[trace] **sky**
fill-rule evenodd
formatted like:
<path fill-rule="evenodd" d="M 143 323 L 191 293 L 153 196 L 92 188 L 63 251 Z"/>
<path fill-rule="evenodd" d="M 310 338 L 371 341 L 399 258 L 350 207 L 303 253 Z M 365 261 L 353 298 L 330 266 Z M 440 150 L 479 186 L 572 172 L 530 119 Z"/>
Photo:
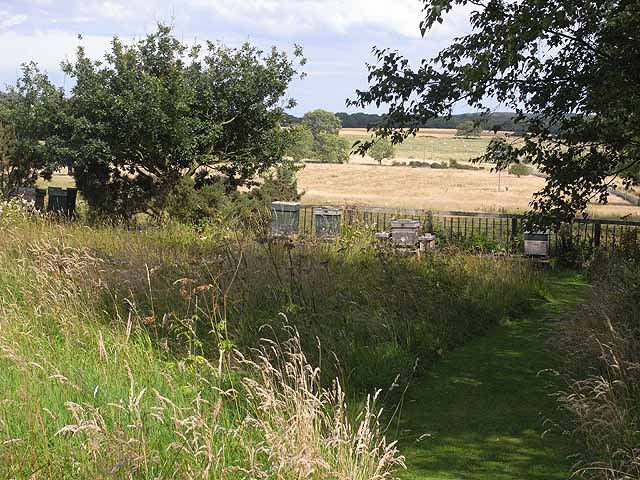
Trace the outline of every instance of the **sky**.
<path fill-rule="evenodd" d="M 158 22 L 174 25 L 174 33 L 185 42 L 215 40 L 232 47 L 248 41 L 261 48 L 277 47 L 289 51 L 297 44 L 302 46 L 308 62 L 304 69 L 306 77 L 293 83 L 289 93 L 299 104 L 290 113 L 297 115 L 318 108 L 334 111 L 358 111 L 345 106 L 346 99 L 354 97 L 355 90 L 367 88 L 367 63 L 375 62 L 371 51 L 374 46 L 396 49 L 413 61 L 434 55 L 454 38 L 468 31 L 468 10 L 453 11 L 444 21 L 422 39 L 419 30 L 422 4 L 421 0 L 188 0 L 180 1 L 144 0 L 0 0 L 0 85 L 13 84 L 20 73 L 20 65 L 27 61 L 36 61 L 57 85 L 69 86 L 59 67 L 61 60 L 73 58 L 79 34 L 89 55 L 96 59 L 102 57 L 113 35 L 129 42 L 154 30 Z"/>

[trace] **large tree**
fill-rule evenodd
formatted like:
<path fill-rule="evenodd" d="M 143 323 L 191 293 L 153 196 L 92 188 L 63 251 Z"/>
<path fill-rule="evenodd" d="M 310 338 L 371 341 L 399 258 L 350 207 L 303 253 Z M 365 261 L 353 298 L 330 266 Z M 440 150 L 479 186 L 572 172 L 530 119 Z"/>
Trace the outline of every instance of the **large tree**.
<path fill-rule="evenodd" d="M 60 116 L 44 136 L 39 134 L 40 144 L 57 148 L 50 157 L 60 166 L 72 162 L 76 184 L 92 209 L 100 213 L 124 217 L 157 208 L 185 178 L 195 179 L 195 188 L 216 183 L 230 192 L 253 184 L 257 178 L 282 162 L 290 133 L 280 126 L 285 109 L 295 104 L 286 95 L 291 80 L 298 74 L 296 60 L 305 63 L 297 46 L 292 57 L 275 49 L 266 53 L 248 44 L 236 49 L 210 42 L 203 45 L 187 45 L 174 37 L 170 27 L 159 25 L 157 31 L 128 46 L 115 37 L 109 50 L 100 61 L 90 59 L 81 46 L 74 61 L 63 63 L 63 70 L 74 81 L 69 97 L 56 108 Z M 59 90 L 43 91 L 42 99 L 53 97 Z"/>
<path fill-rule="evenodd" d="M 350 144 L 348 140 L 340 136 L 341 121 L 336 115 L 328 111 L 318 109 L 306 113 L 302 119 L 302 127 L 310 131 L 313 137 L 313 146 L 310 154 L 312 158 L 325 162 L 332 163 L 344 163 L 348 162 L 350 154 Z"/>
<path fill-rule="evenodd" d="M 456 39 L 437 55 L 414 66 L 397 51 L 374 48 L 379 63 L 369 67 L 370 89 L 358 92 L 351 104 L 364 107 L 373 104 L 390 106 L 384 125 L 376 133 L 399 142 L 414 132 L 413 127 L 437 116 L 449 116 L 457 104 L 465 103 L 489 114 L 496 107 L 514 110 L 525 133 L 521 139 L 505 146 L 493 143 L 497 150 L 488 149 L 485 160 L 498 162 L 498 168 L 506 168 L 509 164 L 528 161 L 549 176 L 545 188 L 534 197 L 533 210 L 558 219 L 567 219 L 584 210 L 591 199 L 607 200 L 607 188 L 621 176 L 624 182 L 638 182 L 637 167 L 640 162 L 640 5 L 637 0 L 432 0 L 425 1 L 423 21 L 419 24 L 423 35 L 444 19 L 453 8 L 470 8 L 471 33 Z M 408 127 L 401 132 L 395 127 Z"/>

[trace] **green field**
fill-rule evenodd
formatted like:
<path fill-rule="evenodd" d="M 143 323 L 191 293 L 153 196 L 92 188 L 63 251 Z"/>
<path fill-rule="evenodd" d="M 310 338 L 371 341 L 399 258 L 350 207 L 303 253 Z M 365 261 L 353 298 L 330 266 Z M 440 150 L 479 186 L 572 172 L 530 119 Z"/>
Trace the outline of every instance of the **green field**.
<path fill-rule="evenodd" d="M 461 162 L 466 162 L 483 154 L 492 137 L 486 136 L 475 138 L 466 138 L 456 137 L 454 131 L 443 129 L 422 130 L 416 137 L 410 136 L 402 143 L 395 147 L 396 161 L 426 161 L 447 162 L 454 160 Z M 371 138 L 365 131 L 354 129 L 343 129 L 341 135 L 353 142 L 359 141 L 364 142 Z M 358 156 L 352 156 L 352 162 L 363 162 Z M 371 158 L 364 160 L 374 162 Z M 384 163 L 391 163 L 387 159 Z"/>

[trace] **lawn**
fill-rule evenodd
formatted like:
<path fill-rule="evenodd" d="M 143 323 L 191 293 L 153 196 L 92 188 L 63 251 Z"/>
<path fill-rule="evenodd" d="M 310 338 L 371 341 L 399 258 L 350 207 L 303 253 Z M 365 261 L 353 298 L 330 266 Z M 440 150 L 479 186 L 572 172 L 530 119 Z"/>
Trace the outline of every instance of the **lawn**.
<path fill-rule="evenodd" d="M 551 375 L 538 373 L 557 365 L 544 344 L 552 324 L 548 316 L 579 302 L 583 295 L 585 286 L 581 278 L 568 273 L 549 278 L 547 302 L 538 306 L 527 316 L 506 321 L 486 336 L 477 339 L 448 356 L 410 391 L 401 426 L 408 468 L 403 478 L 407 480 L 511 480 L 520 479 L 538 480 L 567 479 L 572 462 L 567 458 L 571 452 L 567 440 L 553 430 L 546 433 L 545 418 L 556 414 L 554 398 L 549 396 L 548 388 L 553 379 Z M 425 433 L 431 435 L 417 442 L 411 440 Z"/>

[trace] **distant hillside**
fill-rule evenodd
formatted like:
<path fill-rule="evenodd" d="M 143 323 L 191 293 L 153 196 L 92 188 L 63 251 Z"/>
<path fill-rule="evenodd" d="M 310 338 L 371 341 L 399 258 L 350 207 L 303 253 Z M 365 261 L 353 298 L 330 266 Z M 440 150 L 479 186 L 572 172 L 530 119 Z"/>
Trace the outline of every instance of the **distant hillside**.
<path fill-rule="evenodd" d="M 491 131 L 495 128 L 502 131 L 522 131 L 522 127 L 514 122 L 515 114 L 510 112 L 496 112 L 488 116 L 482 115 L 478 113 L 474 113 L 453 115 L 449 118 L 443 117 L 432 119 L 423 124 L 418 125 L 422 128 L 441 128 L 450 129 L 455 128 L 462 122 L 468 120 L 476 120 L 480 121 L 484 128 Z M 365 128 L 378 125 L 384 121 L 384 115 L 376 114 L 339 112 L 335 114 L 342 122 L 342 128 Z M 287 124 L 298 124 L 302 119 L 285 113 L 285 120 Z"/>

